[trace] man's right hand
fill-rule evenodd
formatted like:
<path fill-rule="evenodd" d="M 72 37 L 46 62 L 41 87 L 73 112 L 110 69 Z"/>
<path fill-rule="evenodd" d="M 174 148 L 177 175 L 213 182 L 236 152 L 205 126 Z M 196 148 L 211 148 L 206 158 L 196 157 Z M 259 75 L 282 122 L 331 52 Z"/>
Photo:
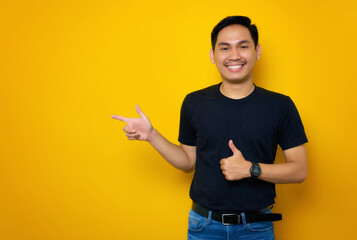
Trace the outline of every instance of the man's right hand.
<path fill-rule="evenodd" d="M 140 118 L 129 118 L 121 116 L 116 115 L 112 115 L 111 118 L 119 120 L 124 122 L 128 124 L 123 128 L 123 129 L 126 134 L 127 138 L 130 140 L 139 140 L 146 141 L 149 139 L 150 135 L 153 131 L 154 130 L 151 123 L 149 119 L 143 112 L 140 108 L 139 105 L 136 105 L 136 110 L 140 116 Z"/>
<path fill-rule="evenodd" d="M 175 167 L 186 172 L 192 171 L 195 167 L 196 157 L 196 146 L 190 146 L 182 144 L 179 146 L 175 144 L 170 142 L 157 131 L 153 128 L 151 123 L 147 116 L 143 112 L 137 104 L 136 110 L 140 116 L 139 118 L 129 118 L 121 116 L 116 115 L 112 115 L 112 118 L 128 123 L 123 129 L 127 136 L 129 140 L 141 140 L 148 141 L 169 163 Z"/>

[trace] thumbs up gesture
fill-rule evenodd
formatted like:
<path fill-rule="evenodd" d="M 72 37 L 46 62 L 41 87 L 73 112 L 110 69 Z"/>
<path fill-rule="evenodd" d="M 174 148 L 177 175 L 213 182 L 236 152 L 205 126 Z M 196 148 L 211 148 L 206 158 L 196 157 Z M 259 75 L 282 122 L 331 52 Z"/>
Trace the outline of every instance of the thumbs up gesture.
<path fill-rule="evenodd" d="M 228 144 L 233 153 L 234 154 L 230 157 L 221 159 L 220 163 L 221 165 L 221 169 L 223 174 L 228 181 L 232 181 L 241 180 L 241 179 L 250 177 L 250 169 L 252 165 L 252 163 L 246 160 L 243 155 L 240 151 L 239 148 L 238 150 L 231 139 Z"/>
<path fill-rule="evenodd" d="M 143 112 L 140 108 L 139 105 L 136 105 L 136 110 L 140 117 L 141 118 L 129 118 L 117 115 L 110 116 L 114 119 L 120 120 L 121 121 L 127 123 L 127 124 L 123 129 L 126 134 L 127 138 L 130 140 L 142 140 L 147 141 L 150 135 L 153 131 L 153 128 L 151 123 L 149 119 Z"/>

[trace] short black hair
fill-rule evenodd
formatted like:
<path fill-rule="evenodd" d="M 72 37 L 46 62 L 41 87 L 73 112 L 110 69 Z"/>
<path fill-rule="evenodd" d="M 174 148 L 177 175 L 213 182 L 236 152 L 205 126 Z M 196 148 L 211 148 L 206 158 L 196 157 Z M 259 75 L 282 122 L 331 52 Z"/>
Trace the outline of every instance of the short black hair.
<path fill-rule="evenodd" d="M 257 47 L 258 43 L 258 31 L 256 25 L 252 24 L 251 25 L 251 21 L 248 17 L 244 16 L 228 16 L 220 21 L 213 29 L 211 33 L 211 39 L 212 49 L 215 50 L 215 45 L 217 41 L 217 37 L 219 32 L 224 28 L 228 26 L 237 24 L 246 27 L 249 31 L 256 47 Z"/>

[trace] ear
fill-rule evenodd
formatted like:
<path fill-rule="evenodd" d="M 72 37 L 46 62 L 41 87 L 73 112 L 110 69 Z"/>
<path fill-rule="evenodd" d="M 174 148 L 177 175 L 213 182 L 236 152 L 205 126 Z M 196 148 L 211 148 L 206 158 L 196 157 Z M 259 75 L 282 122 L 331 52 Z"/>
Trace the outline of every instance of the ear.
<path fill-rule="evenodd" d="M 259 43 L 256 48 L 256 60 L 259 60 L 261 55 L 261 47 Z"/>
<path fill-rule="evenodd" d="M 210 49 L 209 56 L 210 54 L 210 59 L 213 64 L 215 63 L 214 58 L 214 54 L 213 49 Z"/>

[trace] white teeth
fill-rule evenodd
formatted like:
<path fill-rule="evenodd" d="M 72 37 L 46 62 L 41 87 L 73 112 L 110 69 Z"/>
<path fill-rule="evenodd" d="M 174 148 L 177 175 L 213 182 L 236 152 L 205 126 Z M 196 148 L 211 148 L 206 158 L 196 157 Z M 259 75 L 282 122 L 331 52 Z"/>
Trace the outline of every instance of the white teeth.
<path fill-rule="evenodd" d="M 229 69 L 238 69 L 242 67 L 244 65 L 237 65 L 233 66 L 228 66 Z"/>

